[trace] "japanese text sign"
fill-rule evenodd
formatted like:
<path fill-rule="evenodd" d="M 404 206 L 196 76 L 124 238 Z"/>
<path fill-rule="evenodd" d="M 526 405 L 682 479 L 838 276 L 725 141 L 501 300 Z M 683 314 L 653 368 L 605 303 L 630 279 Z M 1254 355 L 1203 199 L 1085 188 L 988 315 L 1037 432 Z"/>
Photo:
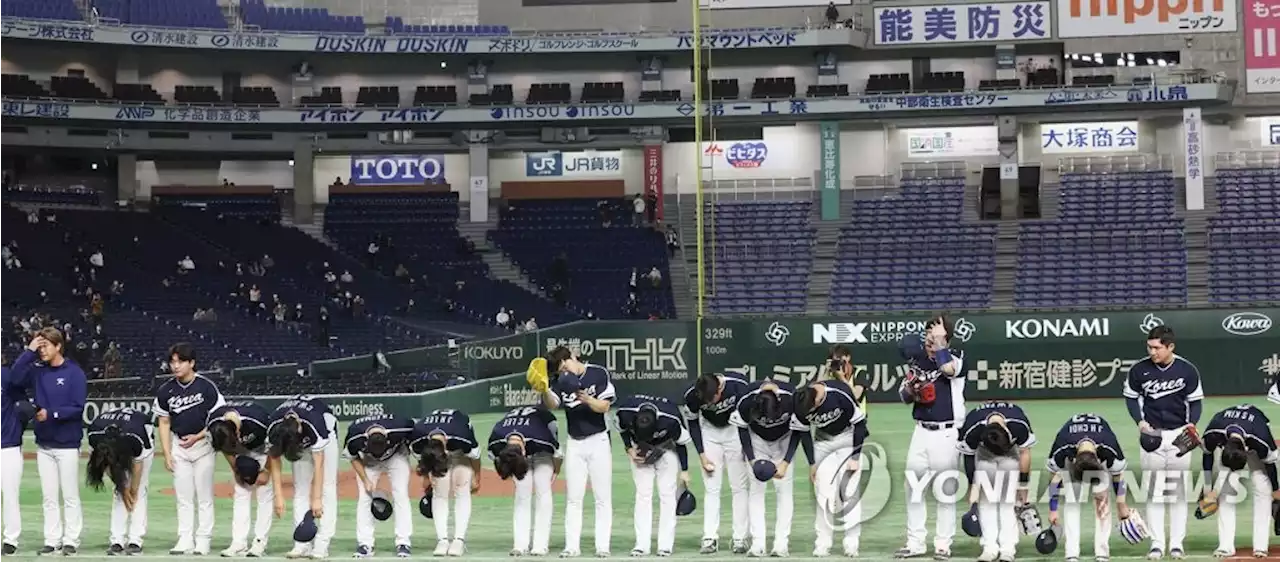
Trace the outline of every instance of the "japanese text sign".
<path fill-rule="evenodd" d="M 620 175 L 622 167 L 622 151 L 590 151 L 588 152 L 550 152 L 528 153 L 526 157 L 526 175 L 530 177 L 596 177 Z"/>
<path fill-rule="evenodd" d="M 1052 30 L 1050 6 L 1048 2 L 1008 2 L 994 3 L 882 7 L 874 9 L 874 41 L 876 45 L 938 44 L 981 42 L 1005 42 L 1049 39 Z"/>
<path fill-rule="evenodd" d="M 662 219 L 662 203 L 664 199 L 663 172 L 663 146 L 659 144 L 646 144 L 643 149 L 644 175 L 644 190 L 646 195 L 653 195 L 658 203 L 657 218 Z"/>
<path fill-rule="evenodd" d="M 1280 93 L 1280 47 L 1277 42 L 1280 31 L 1280 0 L 1249 0 L 1244 16 L 1246 93 Z"/>
<path fill-rule="evenodd" d="M 998 155 L 998 141 L 997 128 L 993 126 L 975 126 L 969 127 L 933 128 L 907 129 L 903 130 L 907 143 L 907 153 L 910 158 L 962 157 L 991 156 Z"/>
<path fill-rule="evenodd" d="M 1183 131 L 1186 190 L 1189 209 L 1195 209 L 1194 201 L 1198 196 L 1199 202 L 1198 208 L 1203 210 L 1205 138 L 1205 132 L 1203 128 L 1201 109 L 1197 107 L 1190 107 L 1183 110 Z"/>
<path fill-rule="evenodd" d="M 1238 7 L 1242 0 L 1057 0 L 1057 29 L 1059 38 L 1074 38 L 1120 36 L 1231 32 L 1237 31 Z"/>
<path fill-rule="evenodd" d="M 1131 152 L 1139 150 L 1139 128 L 1137 120 L 1120 122 L 1069 123 L 1057 124 L 1041 124 L 1041 146 L 1043 154 L 1079 154 L 1121 152 Z"/>

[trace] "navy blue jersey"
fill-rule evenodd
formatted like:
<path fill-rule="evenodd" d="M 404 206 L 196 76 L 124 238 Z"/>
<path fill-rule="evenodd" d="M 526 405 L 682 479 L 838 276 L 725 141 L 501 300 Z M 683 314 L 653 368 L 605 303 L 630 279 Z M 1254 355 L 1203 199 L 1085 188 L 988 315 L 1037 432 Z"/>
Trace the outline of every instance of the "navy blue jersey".
<path fill-rule="evenodd" d="M 328 405 L 318 398 L 302 395 L 285 401 L 279 405 L 271 415 L 268 425 L 268 436 L 273 427 L 284 420 L 287 416 L 296 415 L 300 423 L 302 437 L 301 442 L 302 448 L 313 451 L 320 451 L 333 439 L 337 438 L 330 429 L 326 415 L 332 415 Z"/>
<path fill-rule="evenodd" d="M 788 437 L 792 429 L 799 429 L 794 422 L 794 386 L 788 382 L 769 379 L 752 383 L 748 388 L 746 393 L 739 399 L 737 407 L 730 418 L 731 424 L 739 428 L 747 428 L 754 434 L 767 441 L 778 441 Z M 781 405 L 778 418 L 755 420 L 751 419 L 750 412 L 755 408 L 755 404 L 762 391 L 762 386 L 767 383 L 777 385 L 775 392 L 779 397 Z"/>
<path fill-rule="evenodd" d="M 1049 471 L 1055 473 L 1065 470 L 1075 458 L 1078 445 L 1085 440 L 1094 443 L 1098 458 L 1112 475 L 1121 474 L 1126 467 L 1125 457 L 1116 435 L 1107 421 L 1098 415 L 1086 413 L 1074 416 L 1061 427 L 1055 438 L 1046 464 Z"/>
<path fill-rule="evenodd" d="M 1204 398 L 1199 371 L 1193 364 L 1175 355 L 1173 361 L 1167 366 L 1158 366 L 1149 357 L 1134 364 L 1128 373 L 1123 393 L 1126 399 L 1137 400 L 1142 413 L 1142 419 L 1157 430 L 1176 430 L 1192 422 L 1190 403 Z"/>
<path fill-rule="evenodd" d="M 988 425 L 988 417 L 998 414 L 1004 417 L 1005 426 L 1012 437 L 1012 442 L 1019 448 L 1029 448 L 1035 444 L 1036 438 L 1028 418 L 1022 408 L 1013 403 L 996 401 L 987 401 L 973 408 L 966 416 L 959 434 L 960 438 L 957 447 L 961 454 L 973 455 L 979 448 L 984 431 Z"/>
<path fill-rule="evenodd" d="M 579 400 L 575 394 L 560 394 L 558 398 L 561 406 L 565 409 L 569 436 L 573 439 L 583 439 L 593 435 L 607 431 L 606 415 L 592 410 L 587 404 Z M 582 391 L 586 394 L 612 403 L 616 397 L 610 374 L 606 368 L 593 364 L 587 364 L 585 372 L 581 376 Z M 559 376 L 577 376 L 566 373 Z"/>
<path fill-rule="evenodd" d="M 464 454 L 477 458 L 479 453 L 473 427 L 469 417 L 466 413 L 457 410 L 445 409 L 440 409 L 432 412 L 417 422 L 413 428 L 410 439 L 410 447 L 415 454 L 421 454 L 425 448 L 428 439 L 440 434 L 446 438 L 446 451 Z"/>
<path fill-rule="evenodd" d="M 406 446 L 412 437 L 414 422 L 410 419 L 392 415 L 377 414 L 359 418 L 349 425 L 344 445 L 345 452 L 351 457 L 373 462 L 387 461 Z M 368 431 L 376 427 L 380 427 L 386 430 L 389 446 L 383 455 L 376 457 L 365 454 Z"/>
<path fill-rule="evenodd" d="M 88 443 L 91 448 L 96 447 L 102 440 L 109 427 L 114 426 L 118 428 L 122 436 L 126 437 L 131 446 L 130 452 L 136 460 L 150 455 L 155 451 L 152 437 L 153 431 L 150 414 L 127 408 L 104 411 L 90 424 L 87 436 Z"/>
<path fill-rule="evenodd" d="M 836 380 L 828 380 L 812 384 L 825 386 L 826 390 L 823 400 L 803 420 L 797 417 L 796 423 L 807 432 L 811 427 L 815 430 L 817 440 L 825 440 L 853 430 L 855 425 L 865 420 L 865 412 L 854 399 L 852 390 L 846 383 Z"/>
<path fill-rule="evenodd" d="M 494 425 L 489 438 L 488 449 L 491 457 L 495 457 L 506 445 L 511 436 L 516 435 L 523 439 L 526 456 L 538 454 L 556 454 L 559 448 L 558 431 L 554 413 L 544 407 L 538 406 L 527 406 L 513 409 Z"/>
<path fill-rule="evenodd" d="M 1277 462 L 1277 446 L 1269 425 L 1270 420 L 1262 410 L 1250 404 L 1241 404 L 1221 411 L 1214 415 L 1208 426 L 1203 432 L 1202 441 L 1206 452 L 1211 455 L 1214 450 L 1224 446 L 1231 435 L 1236 434 L 1241 436 L 1247 448 L 1256 454 L 1263 462 L 1273 464 Z"/>
<path fill-rule="evenodd" d="M 730 426 L 729 418 L 736 407 L 740 396 L 746 392 L 749 384 L 744 375 L 739 373 L 727 371 L 719 376 L 723 382 L 723 386 L 719 401 L 705 403 L 698 397 L 694 384 L 684 392 L 681 410 L 686 420 L 692 423 L 703 421 L 717 427 L 723 428 Z"/>
<path fill-rule="evenodd" d="M 238 432 L 241 445 L 250 452 L 264 453 L 267 442 L 267 426 L 270 420 L 270 413 L 262 406 L 255 402 L 247 400 L 233 400 L 226 402 L 226 405 L 211 412 L 208 421 L 211 426 L 213 422 L 227 418 L 232 412 L 239 417 L 240 423 Z"/>
<path fill-rule="evenodd" d="M 963 353 L 958 350 L 950 349 L 951 356 L 959 362 L 955 377 L 942 372 L 936 360 L 929 356 L 923 345 L 914 346 L 905 354 L 908 368 L 917 378 L 933 382 L 936 394 L 935 401 L 927 405 L 913 402 L 912 415 L 913 419 L 919 422 L 940 423 L 956 423 L 963 419 L 966 411 L 964 395 L 965 377 L 963 367 Z"/>
<path fill-rule="evenodd" d="M 632 395 L 620 401 L 617 406 L 617 420 L 619 432 L 624 435 L 624 440 L 656 446 L 673 443 L 682 446 L 687 445 L 690 439 L 681 418 L 679 408 L 668 399 L 649 395 Z M 638 412 L 648 404 L 656 408 L 658 416 L 657 426 L 648 441 L 640 441 L 635 434 L 635 422 Z"/>
<path fill-rule="evenodd" d="M 198 374 L 191 381 L 185 384 L 172 377 L 157 388 L 152 410 L 158 417 L 169 417 L 171 432 L 181 437 L 198 434 L 206 428 L 206 422 L 211 412 L 225 405 L 225 400 L 214 382 Z"/>
<path fill-rule="evenodd" d="M 1273 378 L 1271 385 L 1268 392 L 1268 400 L 1273 403 L 1280 404 L 1280 373 L 1277 373 Z"/>

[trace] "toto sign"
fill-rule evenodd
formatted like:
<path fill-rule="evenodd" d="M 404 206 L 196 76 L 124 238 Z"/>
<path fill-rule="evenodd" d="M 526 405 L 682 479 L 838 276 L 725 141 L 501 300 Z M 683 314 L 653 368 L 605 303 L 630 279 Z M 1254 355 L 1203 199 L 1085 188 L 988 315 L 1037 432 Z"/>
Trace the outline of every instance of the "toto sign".
<path fill-rule="evenodd" d="M 1267 332 L 1272 326 L 1272 319 L 1265 314 L 1254 312 L 1242 312 L 1233 314 L 1225 318 L 1222 323 L 1223 329 L 1227 332 L 1235 335 L 1246 336 L 1258 335 Z"/>
<path fill-rule="evenodd" d="M 418 185 L 440 183 L 445 181 L 444 155 L 351 155 L 350 185 Z"/>

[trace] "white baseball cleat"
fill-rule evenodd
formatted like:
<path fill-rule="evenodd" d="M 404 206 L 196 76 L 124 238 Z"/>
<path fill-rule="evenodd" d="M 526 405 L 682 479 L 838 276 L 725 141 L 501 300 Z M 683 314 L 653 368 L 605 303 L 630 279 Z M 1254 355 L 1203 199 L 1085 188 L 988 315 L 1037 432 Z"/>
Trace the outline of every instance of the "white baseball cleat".
<path fill-rule="evenodd" d="M 559 554 L 560 558 L 576 558 L 580 556 L 580 551 L 576 550 L 572 550 L 566 549 Z"/>
<path fill-rule="evenodd" d="M 977 557 L 978 562 L 996 562 L 998 557 L 998 553 L 994 550 L 988 549 L 984 549 L 981 553 L 978 558 Z"/>
<path fill-rule="evenodd" d="M 285 556 L 288 559 L 302 559 L 309 558 L 311 555 L 312 548 L 310 544 L 295 544 L 294 548 L 289 551 Z"/>
<path fill-rule="evenodd" d="M 859 556 L 859 546 L 857 541 L 851 540 L 845 540 L 843 543 L 843 552 L 845 557 L 853 558 Z"/>
<path fill-rule="evenodd" d="M 211 550 L 211 545 L 209 539 L 197 539 L 195 542 L 195 547 L 192 552 L 193 555 L 198 555 L 203 556 L 208 555 Z"/>
<path fill-rule="evenodd" d="M 313 550 L 309 557 L 310 559 L 317 560 L 322 560 L 327 559 L 329 555 L 327 550 Z"/>
<path fill-rule="evenodd" d="M 811 556 L 815 557 L 822 558 L 830 556 L 830 551 L 831 545 L 827 544 L 816 544 Z"/>
<path fill-rule="evenodd" d="M 220 556 L 228 558 L 240 557 L 246 554 L 248 548 L 243 545 L 237 544 L 232 544 L 232 545 L 220 552 Z"/>
<path fill-rule="evenodd" d="M 447 552 L 448 556 L 455 557 L 462 556 L 466 551 L 465 539 L 455 538 L 450 545 Z"/>
<path fill-rule="evenodd" d="M 249 549 L 246 555 L 252 558 L 257 558 L 264 557 L 267 545 L 267 541 L 263 539 L 254 539 L 252 546 Z"/>
<path fill-rule="evenodd" d="M 169 550 L 169 554 L 172 556 L 190 555 L 194 548 L 193 543 L 185 541 L 181 541 Z"/>
<path fill-rule="evenodd" d="M 439 539 L 435 548 L 433 552 L 433 556 L 441 557 L 442 556 L 447 556 L 451 542 L 449 539 Z"/>

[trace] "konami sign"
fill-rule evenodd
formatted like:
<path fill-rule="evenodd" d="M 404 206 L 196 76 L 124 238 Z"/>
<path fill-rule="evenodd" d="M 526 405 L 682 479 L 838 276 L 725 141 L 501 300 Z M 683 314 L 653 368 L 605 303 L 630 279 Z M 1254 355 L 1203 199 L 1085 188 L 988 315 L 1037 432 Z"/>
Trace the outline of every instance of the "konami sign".
<path fill-rule="evenodd" d="M 445 183 L 444 155 L 351 155 L 350 185 L 416 185 Z"/>

